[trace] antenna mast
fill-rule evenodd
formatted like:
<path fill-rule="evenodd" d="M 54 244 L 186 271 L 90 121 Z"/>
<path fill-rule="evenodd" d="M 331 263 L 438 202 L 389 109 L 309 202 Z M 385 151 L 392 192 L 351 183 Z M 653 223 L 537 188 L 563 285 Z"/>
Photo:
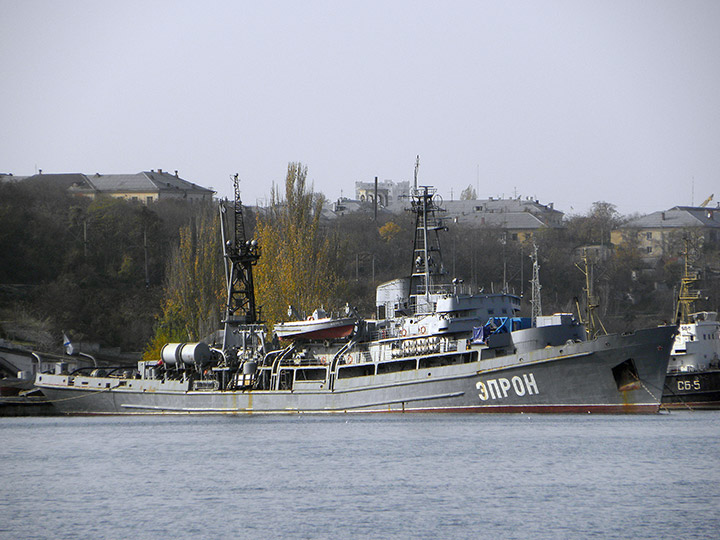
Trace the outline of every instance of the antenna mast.
<path fill-rule="evenodd" d="M 684 269 L 684 273 L 681 279 L 681 284 L 675 316 L 675 324 L 685 324 L 691 322 L 690 314 L 692 313 L 695 302 L 700 299 L 700 291 L 693 289 L 694 285 L 698 282 L 699 278 L 698 272 L 692 271 L 690 263 L 690 254 L 689 239 L 685 236 L 685 247 L 683 255 L 685 260 Z"/>
<path fill-rule="evenodd" d="M 415 168 L 415 187 L 411 194 L 411 210 L 416 216 L 413 256 L 409 292 L 409 302 L 411 311 L 417 313 L 429 312 L 432 308 L 430 294 L 434 292 L 437 284 L 438 278 L 445 273 L 443 266 L 438 232 L 446 229 L 443 224 L 442 219 L 436 216 L 436 212 L 442 211 L 440 207 L 441 201 L 440 196 L 436 194 L 437 189 L 427 186 L 417 187 L 417 177 L 419 162 L 419 156 Z"/>
<path fill-rule="evenodd" d="M 533 271 L 531 283 L 532 288 L 531 293 L 531 302 L 532 310 L 531 314 L 532 320 L 532 326 L 535 327 L 537 322 L 537 317 L 542 316 L 541 295 L 541 287 L 539 277 L 539 270 L 540 266 L 538 260 L 538 250 L 537 245 L 533 242 L 533 253 L 530 255 L 533 262 Z"/>
<path fill-rule="evenodd" d="M 418 186 L 417 180 L 418 176 L 419 166 L 419 155 L 417 155 L 416 160 L 416 162 L 414 172 L 414 191 L 417 192 Z"/>
<path fill-rule="evenodd" d="M 589 339 L 594 339 L 600 334 L 599 326 L 603 333 L 608 334 L 599 318 L 596 316 L 595 311 L 599 306 L 596 299 L 593 294 L 592 289 L 592 268 L 590 264 L 587 249 L 583 249 L 583 256 L 582 260 L 585 265 L 582 267 L 576 263 L 576 267 L 582 271 L 586 279 L 585 289 L 586 299 L 586 320 L 584 321 L 586 325 L 586 331 Z"/>

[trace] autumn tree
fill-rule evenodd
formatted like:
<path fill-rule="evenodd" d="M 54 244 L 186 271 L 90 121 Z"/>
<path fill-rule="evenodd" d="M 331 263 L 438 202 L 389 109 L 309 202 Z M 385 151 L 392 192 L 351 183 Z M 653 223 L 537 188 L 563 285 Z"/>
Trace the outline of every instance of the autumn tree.
<path fill-rule="evenodd" d="M 335 248 L 328 235 L 321 231 L 319 222 L 324 199 L 322 195 L 312 193 L 307 187 L 307 168 L 300 163 L 289 163 L 287 170 L 284 199 L 274 185 L 271 194 L 271 204 L 265 213 L 257 215 L 257 232 L 262 252 L 262 256 L 256 268 L 255 279 L 258 302 L 262 310 L 262 317 L 271 324 L 287 319 L 287 305 L 310 312 L 321 306 L 330 309 L 337 305 L 336 292 L 340 284 L 335 262 L 337 258 Z"/>
<path fill-rule="evenodd" d="M 477 195 L 476 191 L 473 187 L 472 185 L 468 185 L 467 188 L 463 189 L 460 196 L 460 200 L 477 200 Z"/>
<path fill-rule="evenodd" d="M 593 202 L 591 209 L 587 215 L 570 217 L 567 221 L 567 240 L 573 241 L 579 245 L 593 245 L 597 244 L 606 245 L 610 245 L 611 231 L 615 229 L 621 224 L 622 220 L 616 209 L 615 205 L 602 201 Z"/>
<path fill-rule="evenodd" d="M 379 233 L 382 239 L 387 243 L 391 242 L 401 231 L 401 227 L 393 221 L 389 221 L 379 228 Z"/>
<path fill-rule="evenodd" d="M 206 205 L 190 224 L 180 229 L 180 240 L 170 256 L 164 292 L 163 311 L 156 328 L 155 335 L 145 351 L 145 359 L 158 359 L 160 350 L 166 342 L 195 341 L 204 338 L 219 328 L 221 311 L 225 294 L 222 261 L 222 249 L 220 238 L 218 218 L 213 205 Z"/>

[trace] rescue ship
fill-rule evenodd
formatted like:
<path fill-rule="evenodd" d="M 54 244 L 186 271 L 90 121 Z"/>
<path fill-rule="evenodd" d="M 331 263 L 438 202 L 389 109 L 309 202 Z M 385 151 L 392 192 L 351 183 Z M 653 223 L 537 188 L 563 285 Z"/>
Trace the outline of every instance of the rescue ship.
<path fill-rule="evenodd" d="M 322 329 L 312 320 L 278 327 L 287 330 L 283 346 L 274 347 L 256 310 L 252 268 L 261 256 L 259 243 L 246 238 L 238 184 L 236 178 L 234 208 L 224 202 L 220 207 L 228 295 L 220 342 L 174 343 L 165 346 L 159 359 L 139 362 L 136 368 L 62 370 L 36 375 L 36 385 L 60 411 L 70 414 L 220 414 L 373 412 L 580 413 L 657 413 L 676 326 L 662 326 L 629 333 L 589 337 L 584 325 L 570 314 L 519 317 L 520 298 L 506 293 L 486 294 L 468 291 L 458 280 L 447 281 L 442 265 L 439 236 L 445 229 L 434 187 L 413 185 L 409 208 L 416 216 L 411 276 L 380 285 L 376 294 L 377 313 L 371 318 L 357 317 L 335 324 L 327 316 Z M 234 227 L 228 227 L 228 214 L 234 209 Z M 313 332 L 343 327 L 342 333 Z"/>

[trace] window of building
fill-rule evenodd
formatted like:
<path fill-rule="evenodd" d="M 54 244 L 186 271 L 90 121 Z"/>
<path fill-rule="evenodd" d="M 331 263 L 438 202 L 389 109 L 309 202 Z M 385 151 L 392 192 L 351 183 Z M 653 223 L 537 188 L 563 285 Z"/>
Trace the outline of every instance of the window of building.
<path fill-rule="evenodd" d="M 652 246 L 647 246 L 646 248 L 646 252 L 648 253 L 652 253 Z"/>
<path fill-rule="evenodd" d="M 646 235 L 646 239 L 648 240 L 652 240 L 652 232 L 647 232 Z"/>

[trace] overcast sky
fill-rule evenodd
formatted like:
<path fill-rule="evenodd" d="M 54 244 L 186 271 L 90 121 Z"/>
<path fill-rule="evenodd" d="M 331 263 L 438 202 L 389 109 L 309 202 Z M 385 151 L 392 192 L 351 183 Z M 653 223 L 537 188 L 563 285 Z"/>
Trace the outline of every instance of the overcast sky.
<path fill-rule="evenodd" d="M 0 172 L 28 175 L 36 172 L 129 173 L 160 168 L 229 196 L 232 173 L 240 173 L 243 201 L 251 205 L 268 197 L 273 182 L 282 184 L 289 161 L 306 163 L 310 182 L 330 199 L 354 195 L 355 180 L 411 180 L 416 156 L 420 155 L 420 183 L 435 185 L 446 200 L 471 184 L 481 196 L 532 196 L 568 213 L 585 213 L 595 200 L 611 202 L 624 214 L 666 209 L 678 204 L 699 204 L 713 192 L 720 202 L 720 1 L 581 1 L 258 1 L 70 1 L 0 0 Z"/>

